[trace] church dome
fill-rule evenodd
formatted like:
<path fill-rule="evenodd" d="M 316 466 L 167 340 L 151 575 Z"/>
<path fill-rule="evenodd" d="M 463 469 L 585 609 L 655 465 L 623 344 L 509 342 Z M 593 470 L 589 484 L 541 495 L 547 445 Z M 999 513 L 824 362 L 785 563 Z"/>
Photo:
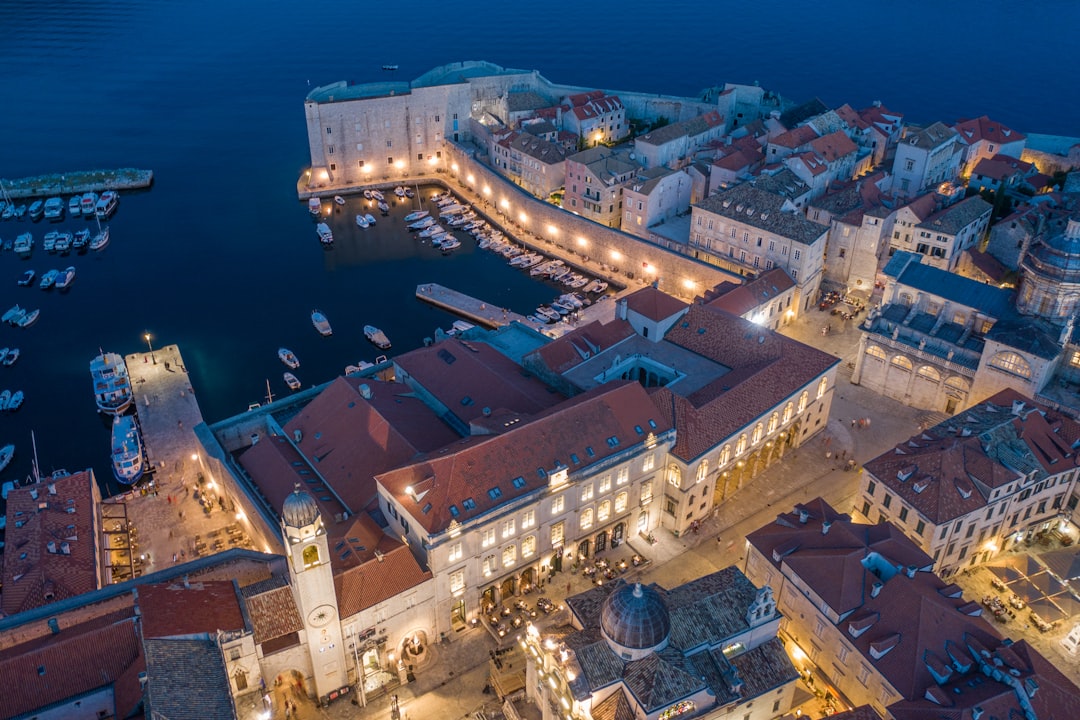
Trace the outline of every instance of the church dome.
<path fill-rule="evenodd" d="M 636 583 L 623 585 L 612 592 L 605 600 L 601 609 L 600 623 L 602 631 L 607 640 L 622 649 L 633 651 L 660 649 L 665 646 L 671 627 L 668 610 L 660 594 L 653 588 Z"/>
<path fill-rule="evenodd" d="M 296 528 L 308 526 L 314 523 L 320 516 L 319 508 L 311 495 L 297 487 L 283 502 L 281 517 L 286 525 Z"/>

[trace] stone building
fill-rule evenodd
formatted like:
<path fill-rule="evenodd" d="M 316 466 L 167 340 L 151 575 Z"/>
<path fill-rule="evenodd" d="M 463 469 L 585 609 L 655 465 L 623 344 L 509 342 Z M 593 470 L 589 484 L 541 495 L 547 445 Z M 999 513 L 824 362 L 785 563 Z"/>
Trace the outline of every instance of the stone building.
<path fill-rule="evenodd" d="M 1075 491 L 1080 425 L 1075 420 L 1007 389 L 924 431 L 864 464 L 857 501 L 863 516 L 897 526 L 933 559 L 939 574 L 947 577 L 963 568 L 986 561 L 1031 537 L 1037 531 L 1055 530 L 1069 522 L 1080 499 Z"/>
<path fill-rule="evenodd" d="M 950 271 L 954 270 L 963 252 L 978 246 L 987 231 L 993 207 L 979 196 L 972 196 L 938 211 L 914 226 L 914 247 L 903 247 L 925 256 L 925 264 Z"/>
<path fill-rule="evenodd" d="M 561 108 L 564 128 L 577 134 L 585 147 L 594 147 L 601 144 L 617 143 L 629 134 L 629 126 L 625 107 L 618 95 L 607 95 L 602 89 L 587 92 L 572 94 L 564 98 Z"/>
<path fill-rule="evenodd" d="M 849 293 L 870 294 L 885 263 L 896 216 L 895 204 L 880 189 L 889 181 L 885 173 L 877 173 L 872 176 L 845 184 L 811 203 L 807 209 L 807 217 L 814 222 L 826 225 L 829 229 L 823 280 L 835 287 L 841 286 Z"/>
<path fill-rule="evenodd" d="M 746 575 L 755 586 L 774 588 L 778 611 L 782 614 L 781 630 L 800 673 L 820 673 L 853 705 L 870 705 L 879 716 L 893 720 L 950 717 L 961 718 L 1016 717 L 1043 720 L 1077 716 L 1080 711 L 1080 690 L 1027 642 L 1004 638 L 983 617 L 980 603 L 964 599 L 961 588 L 934 575 L 932 559 L 889 522 L 868 525 L 856 523 L 819 498 L 797 506 L 747 536 Z"/>
<path fill-rule="evenodd" d="M 494 139 L 490 146 L 490 154 L 493 166 L 510 180 L 536 197 L 546 198 L 565 185 L 565 161 L 567 154 L 564 148 L 559 144 L 527 132 L 512 132 L 498 141 Z"/>
<path fill-rule="evenodd" d="M 540 710 L 544 720 L 622 718 L 657 720 L 727 716 L 750 720 L 770 720 L 792 708 L 798 676 L 775 633 L 780 622 L 770 588 L 755 588 L 737 568 L 730 567 L 668 590 L 654 585 L 631 584 L 619 579 L 567 599 L 570 615 L 569 624 L 542 632 L 531 624 L 520 643 L 527 649 L 526 694 Z"/>
<path fill-rule="evenodd" d="M 627 148 L 613 149 L 603 146 L 598 146 L 566 157 L 565 166 L 565 187 L 562 208 L 608 227 L 620 227 L 623 207 L 623 186 L 636 177 L 639 167 L 630 156 L 631 152 Z"/>
<path fill-rule="evenodd" d="M 666 125 L 634 138 L 635 159 L 645 168 L 652 168 L 664 166 L 678 170 L 693 161 L 697 153 L 722 137 L 726 129 L 724 118 L 715 110 L 695 118 Z"/>
<path fill-rule="evenodd" d="M 973 176 L 980 162 L 1001 154 L 1012 158 L 1021 158 L 1026 144 L 1026 136 L 984 115 L 978 118 L 961 120 L 954 125 L 959 141 L 964 149 L 961 174 L 965 177 Z"/>
<path fill-rule="evenodd" d="M 903 138 L 897 145 L 892 167 L 893 191 L 903 197 L 915 197 L 943 183 L 954 181 L 958 176 L 964 150 L 957 132 L 940 122 L 936 122 L 925 128 L 907 127 Z"/>
<path fill-rule="evenodd" d="M 1048 225 L 1045 232 L 1032 242 L 1022 259 L 1020 267 L 1021 281 L 1017 301 L 1017 309 L 1024 314 L 1046 318 L 1053 321 L 1062 322 L 1075 317 L 1080 303 L 1080 211 L 1075 211 L 1069 216 L 1063 229 L 1053 224 Z"/>
<path fill-rule="evenodd" d="M 626 183 L 622 188 L 623 214 L 621 225 L 624 232 L 646 240 L 650 238 L 649 228 L 684 212 L 689 208 L 693 182 L 685 170 L 673 170 L 660 166 L 638 171 L 635 178 Z"/>

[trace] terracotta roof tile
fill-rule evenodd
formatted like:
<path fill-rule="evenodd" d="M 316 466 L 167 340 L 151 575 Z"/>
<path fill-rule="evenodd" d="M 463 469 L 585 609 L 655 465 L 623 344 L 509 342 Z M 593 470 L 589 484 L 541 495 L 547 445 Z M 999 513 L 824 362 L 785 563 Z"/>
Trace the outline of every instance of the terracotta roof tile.
<path fill-rule="evenodd" d="M 672 296 L 665 293 L 650 285 L 642 288 L 624 297 L 621 301 L 625 302 L 627 309 L 653 321 L 661 321 L 679 313 L 687 308 L 688 304 Z"/>
<path fill-rule="evenodd" d="M 336 574 L 334 578 L 340 616 L 346 618 L 378 604 L 432 579 L 432 573 L 421 568 L 408 547 L 399 542 L 394 542 L 395 547 L 379 557 L 367 561 L 360 565 Z"/>
<path fill-rule="evenodd" d="M 788 148 L 793 150 L 804 146 L 819 137 L 815 130 L 810 125 L 803 125 L 783 133 L 774 138 L 770 144 L 776 145 Z"/>
<path fill-rule="evenodd" d="M 963 142 L 970 145 L 981 140 L 1000 145 L 1026 140 L 1026 136 L 984 115 L 978 118 L 958 121 L 954 127 Z"/>
<path fill-rule="evenodd" d="M 722 310 L 733 315 L 742 316 L 781 295 L 795 286 L 794 282 L 782 268 L 775 268 L 742 285 L 725 282 L 725 292 L 706 302 L 709 307 Z"/>
<path fill-rule="evenodd" d="M 238 588 L 233 581 L 189 581 L 186 585 L 182 582 L 140 585 L 137 591 L 137 602 L 142 616 L 143 634 L 145 638 L 156 638 L 246 629 Z"/>
<path fill-rule="evenodd" d="M 254 641 L 259 644 L 300 631 L 304 626 L 295 603 L 292 589 L 288 584 L 245 597 L 245 602 L 253 628 Z"/>
<path fill-rule="evenodd" d="M 606 323 L 593 322 L 588 325 L 576 328 L 553 342 L 547 343 L 536 351 L 546 367 L 557 374 L 563 374 L 598 352 L 602 352 L 635 335 L 634 330 L 626 320 L 615 319 Z"/>
<path fill-rule="evenodd" d="M 810 141 L 810 146 L 814 152 L 827 162 L 831 163 L 857 152 L 858 147 L 843 131 L 836 131 Z"/>

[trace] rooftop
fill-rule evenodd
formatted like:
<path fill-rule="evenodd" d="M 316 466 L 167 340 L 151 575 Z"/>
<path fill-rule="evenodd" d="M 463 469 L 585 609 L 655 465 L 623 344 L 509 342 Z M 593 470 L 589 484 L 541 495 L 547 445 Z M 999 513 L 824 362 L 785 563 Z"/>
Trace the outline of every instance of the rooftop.
<path fill-rule="evenodd" d="M 695 206 L 704 211 L 807 245 L 817 242 L 827 233 L 827 228 L 810 221 L 785 197 L 749 184 L 740 184 L 704 199 Z"/>

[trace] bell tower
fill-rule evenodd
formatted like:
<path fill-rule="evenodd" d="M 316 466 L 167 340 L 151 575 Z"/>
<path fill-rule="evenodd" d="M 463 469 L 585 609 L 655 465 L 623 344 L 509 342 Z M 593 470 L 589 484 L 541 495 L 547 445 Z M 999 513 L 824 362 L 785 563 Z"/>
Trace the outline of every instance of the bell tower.
<path fill-rule="evenodd" d="M 314 499 L 297 484 L 293 492 L 283 502 L 281 517 L 281 529 L 288 559 L 292 587 L 297 606 L 305 625 L 307 646 L 311 661 L 315 693 L 319 698 L 348 684 L 348 679 L 343 642 L 326 531 L 318 506 Z"/>

